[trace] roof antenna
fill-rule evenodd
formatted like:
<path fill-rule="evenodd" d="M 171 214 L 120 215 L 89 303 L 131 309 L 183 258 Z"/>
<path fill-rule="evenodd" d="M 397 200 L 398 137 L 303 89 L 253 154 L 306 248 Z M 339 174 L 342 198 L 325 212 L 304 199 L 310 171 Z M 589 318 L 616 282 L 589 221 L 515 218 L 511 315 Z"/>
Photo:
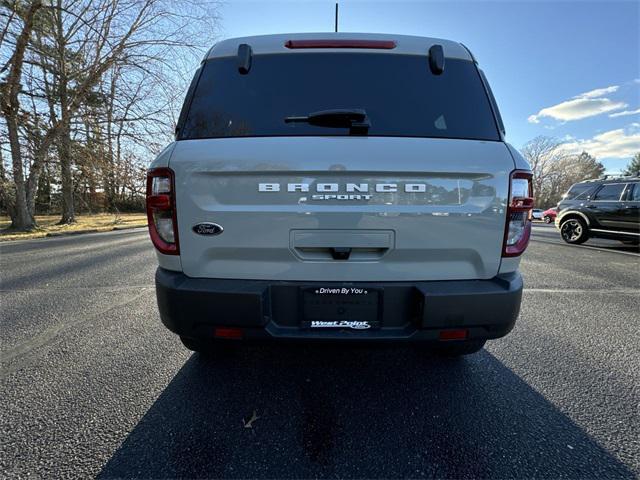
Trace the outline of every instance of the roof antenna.
<path fill-rule="evenodd" d="M 335 8 L 335 32 L 338 32 L 338 4 L 336 1 Z"/>

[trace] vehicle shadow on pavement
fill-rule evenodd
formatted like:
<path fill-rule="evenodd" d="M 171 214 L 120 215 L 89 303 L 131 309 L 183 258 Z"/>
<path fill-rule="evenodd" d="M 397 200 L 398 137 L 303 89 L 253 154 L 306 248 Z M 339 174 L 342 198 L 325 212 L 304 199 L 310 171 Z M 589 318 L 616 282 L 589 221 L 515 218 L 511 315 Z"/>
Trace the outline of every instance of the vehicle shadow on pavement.
<path fill-rule="evenodd" d="M 100 477 L 160 478 L 171 477 L 208 478 L 361 477 L 374 478 L 421 477 L 458 478 L 533 478 L 634 478 L 634 474 L 536 391 L 487 351 L 459 360 L 441 360 L 406 347 L 257 346 L 247 347 L 230 358 L 213 361 L 194 353 L 100 472 Z"/>

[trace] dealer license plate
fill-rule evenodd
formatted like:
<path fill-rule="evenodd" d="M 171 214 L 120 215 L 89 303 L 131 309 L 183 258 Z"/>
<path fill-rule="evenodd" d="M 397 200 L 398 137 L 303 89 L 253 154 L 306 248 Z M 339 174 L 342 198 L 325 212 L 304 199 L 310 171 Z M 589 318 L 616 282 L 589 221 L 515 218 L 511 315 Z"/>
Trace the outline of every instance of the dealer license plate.
<path fill-rule="evenodd" d="M 362 287 L 328 287 L 312 287 L 302 289 L 302 324 L 303 328 L 322 329 L 345 329 L 362 330 L 376 328 L 380 325 L 379 318 L 381 294 L 381 290 Z"/>

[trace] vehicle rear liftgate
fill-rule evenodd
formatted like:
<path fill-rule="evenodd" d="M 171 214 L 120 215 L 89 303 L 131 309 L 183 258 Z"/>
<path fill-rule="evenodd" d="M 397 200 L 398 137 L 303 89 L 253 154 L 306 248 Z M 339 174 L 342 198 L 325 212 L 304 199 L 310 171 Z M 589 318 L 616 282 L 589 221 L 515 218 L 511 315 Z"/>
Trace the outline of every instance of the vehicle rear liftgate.
<path fill-rule="evenodd" d="M 181 258 L 183 270 L 189 277 L 335 281 L 365 281 L 374 278 L 379 281 L 489 279 L 497 274 L 501 259 L 509 176 L 514 163 L 502 143 L 437 139 L 326 138 L 304 137 L 300 138 L 258 138 L 179 142 L 173 154 L 182 160 L 170 163 L 176 175 L 176 202 L 180 211 L 179 222 L 186 227 L 180 231 L 181 248 L 189 253 Z M 212 238 L 194 233 L 189 226 L 209 220 L 224 227 L 224 234 Z M 336 260 L 332 253 L 334 248 L 351 248 L 351 255 L 344 261 Z M 477 167 L 469 168 L 468 158 L 473 158 Z M 395 171 L 387 171 L 391 162 Z"/>

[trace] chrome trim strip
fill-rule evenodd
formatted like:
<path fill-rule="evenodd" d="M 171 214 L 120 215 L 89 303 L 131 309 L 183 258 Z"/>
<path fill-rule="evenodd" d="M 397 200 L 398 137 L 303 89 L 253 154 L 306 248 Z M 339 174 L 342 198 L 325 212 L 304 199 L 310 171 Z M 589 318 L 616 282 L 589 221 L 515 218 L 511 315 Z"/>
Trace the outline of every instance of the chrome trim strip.
<path fill-rule="evenodd" d="M 592 228 L 591 231 L 598 232 L 608 233 L 617 234 L 631 235 L 640 236 L 640 233 L 626 232 L 609 230 L 597 229 Z"/>

